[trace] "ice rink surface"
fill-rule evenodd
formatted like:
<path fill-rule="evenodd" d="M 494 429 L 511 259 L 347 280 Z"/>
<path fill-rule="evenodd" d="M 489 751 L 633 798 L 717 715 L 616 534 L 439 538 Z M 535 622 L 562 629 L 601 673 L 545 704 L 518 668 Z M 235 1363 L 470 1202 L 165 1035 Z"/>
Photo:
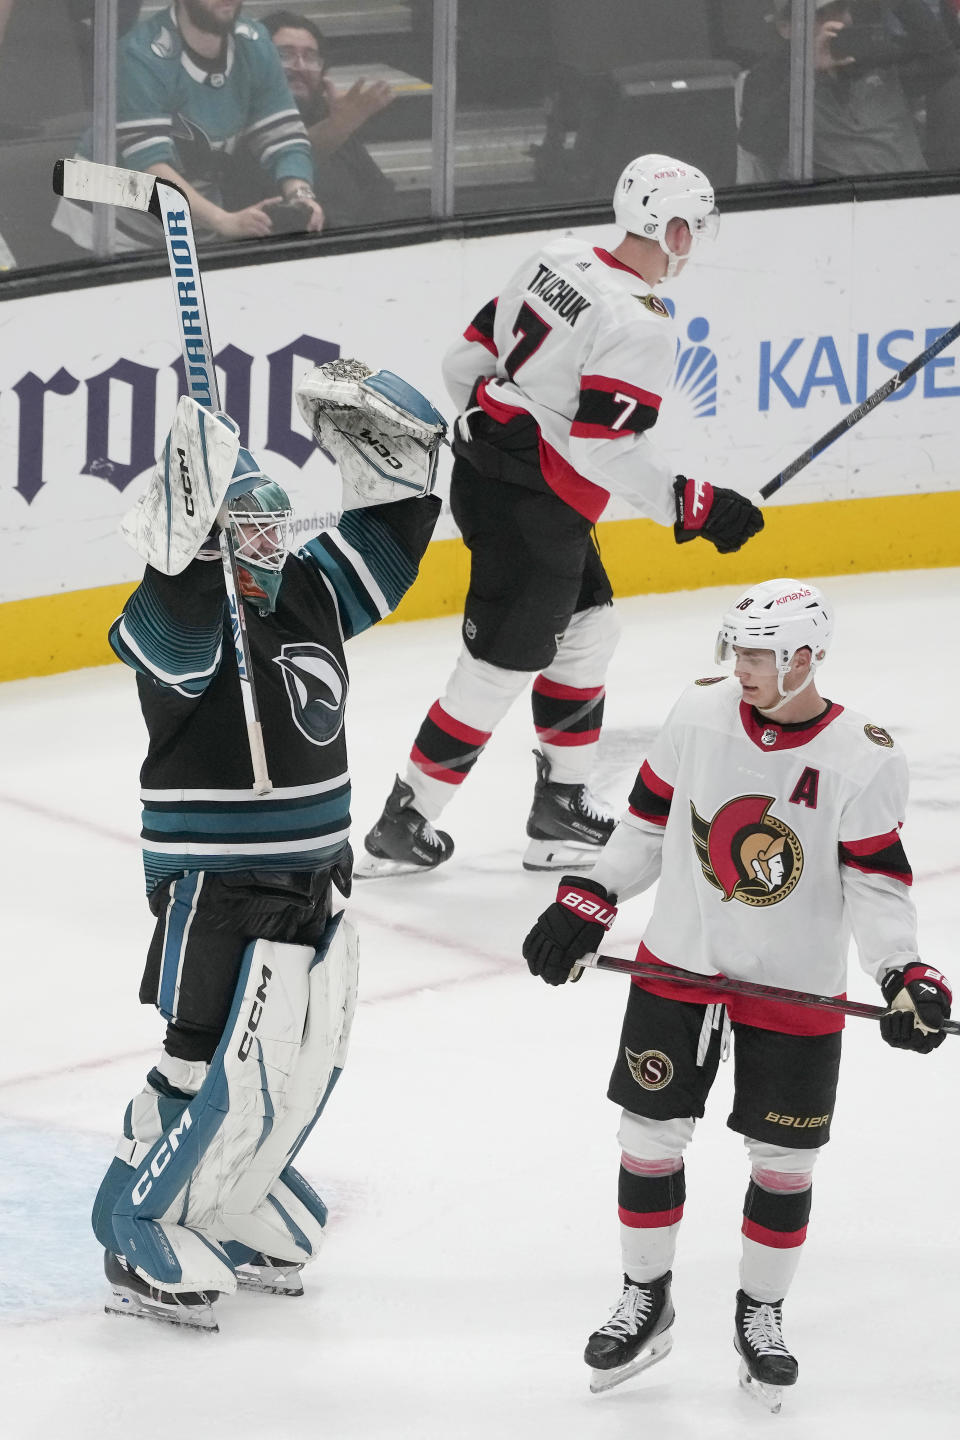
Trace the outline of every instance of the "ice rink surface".
<path fill-rule="evenodd" d="M 731 1335 L 746 1162 L 740 1139 L 726 1128 L 732 1067 L 724 1066 L 688 1157 L 688 1199 L 675 1275 L 675 1347 L 667 1362 L 604 1396 L 591 1397 L 581 1350 L 619 1293 L 616 1112 L 604 1097 L 628 981 L 603 973 L 555 991 L 530 978 L 519 952 L 524 932 L 555 891 L 555 878 L 525 874 L 519 865 L 534 774 L 529 701 L 520 699 L 443 821 L 458 845 L 454 859 L 435 875 L 357 884 L 350 907 L 361 928 L 361 998 L 347 1071 L 300 1161 L 331 1208 L 327 1245 L 298 1300 L 239 1295 L 219 1302 L 219 1336 L 188 1334 L 104 1316 L 100 1254 L 87 1222 L 123 1113 L 158 1049 L 162 1022 L 136 998 L 150 927 L 138 850 L 138 773 L 144 738 L 132 675 L 114 666 L 0 686 L 0 812 L 3 840 L 3 1043 L 0 1049 L 0 1431 L 11 1440 L 223 1440 L 255 1435 L 265 1440 L 490 1440 L 631 1440 L 650 1434 L 685 1440 L 776 1434 L 781 1440 L 954 1439 L 960 1407 L 960 1237 L 958 1233 L 960 1040 L 925 1058 L 888 1050 L 872 1021 L 849 1021 L 834 1137 L 817 1169 L 809 1244 L 785 1313 L 785 1333 L 800 1362 L 800 1382 L 774 1418 L 738 1390 Z M 823 582 L 839 613 L 834 649 L 821 675 L 823 692 L 892 731 L 912 761 L 912 797 L 903 838 L 915 872 L 923 957 L 960 979 L 956 945 L 960 798 L 960 570 L 849 577 Z M 620 809 L 649 740 L 685 682 L 711 672 L 716 619 L 733 592 L 725 589 L 620 601 L 625 631 L 611 670 L 597 790 Z M 458 622 L 436 621 L 378 629 L 350 644 L 352 692 L 348 718 L 357 835 L 369 827 L 457 653 Z M 628 955 L 643 929 L 649 896 L 624 908 L 607 948 Z M 851 996 L 879 999 L 851 957 Z"/>

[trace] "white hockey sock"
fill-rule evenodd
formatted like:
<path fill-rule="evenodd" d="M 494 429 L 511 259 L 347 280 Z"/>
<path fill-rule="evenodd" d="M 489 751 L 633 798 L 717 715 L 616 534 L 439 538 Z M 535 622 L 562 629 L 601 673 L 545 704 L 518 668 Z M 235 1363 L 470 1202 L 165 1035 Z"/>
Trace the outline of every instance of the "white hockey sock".
<path fill-rule="evenodd" d="M 662 1276 L 673 1267 L 680 1222 L 671 1225 L 653 1228 L 637 1229 L 620 1223 L 622 1266 L 624 1273 L 633 1280 L 640 1282 L 649 1282 Z"/>
<path fill-rule="evenodd" d="M 463 648 L 443 694 L 427 714 L 418 732 L 403 777 L 413 790 L 415 808 L 430 821 L 436 820 L 467 777 L 493 731 L 531 679 L 529 672 L 504 669 L 476 659 Z"/>
<path fill-rule="evenodd" d="M 803 1247 L 799 1245 L 787 1249 L 767 1246 L 742 1235 L 742 1253 L 739 1272 L 740 1288 L 754 1299 L 767 1304 L 782 1300 L 788 1292 L 799 1263 Z"/>

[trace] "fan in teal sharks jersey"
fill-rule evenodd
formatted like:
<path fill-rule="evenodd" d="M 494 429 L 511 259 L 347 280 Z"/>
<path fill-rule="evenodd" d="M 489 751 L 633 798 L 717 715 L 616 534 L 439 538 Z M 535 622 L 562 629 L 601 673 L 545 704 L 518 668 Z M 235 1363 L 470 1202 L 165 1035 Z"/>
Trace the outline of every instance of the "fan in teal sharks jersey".
<path fill-rule="evenodd" d="M 259 238 L 275 232 L 276 205 L 296 205 L 300 229 L 321 231 L 324 216 L 314 194 L 314 164 L 309 140 L 270 36 L 258 22 L 240 18 L 242 0 L 174 0 L 170 7 L 149 17 L 121 38 L 118 61 L 117 116 L 117 164 L 155 174 L 180 185 L 189 199 L 199 240 Z M 240 209 L 228 209 L 233 154 L 241 143 L 248 158 L 252 154 L 270 180 L 270 197 Z M 52 223 L 84 249 L 93 248 L 92 208 L 62 199 Z M 123 251 L 158 243 L 153 218 L 117 210 L 118 249 Z M 88 140 L 79 147 L 86 154 Z"/>

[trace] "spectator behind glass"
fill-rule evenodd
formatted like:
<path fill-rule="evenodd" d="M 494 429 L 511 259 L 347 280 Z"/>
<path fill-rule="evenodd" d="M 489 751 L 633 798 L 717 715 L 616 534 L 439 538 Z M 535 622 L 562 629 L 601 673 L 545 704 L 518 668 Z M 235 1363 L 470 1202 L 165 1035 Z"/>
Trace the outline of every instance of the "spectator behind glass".
<path fill-rule="evenodd" d="M 958 60 L 943 26 L 924 0 L 818 0 L 815 20 L 814 173 L 815 178 L 918 171 L 929 168 L 915 118 L 916 107 L 942 100 L 952 107 L 951 95 L 957 82 Z M 742 148 L 758 160 L 764 179 L 773 180 L 785 176 L 788 150 L 791 0 L 776 0 L 776 25 L 782 43 L 748 72 L 744 86 L 739 141 Z M 945 138 L 942 114 L 935 125 L 931 122 L 928 149 L 937 168 L 943 164 L 945 147 L 957 145 L 953 134 Z"/>
<path fill-rule="evenodd" d="M 324 217 L 314 195 L 311 147 L 270 38 L 259 23 L 238 19 L 243 0 L 174 0 L 169 9 L 154 14 L 123 36 L 119 44 L 117 111 L 118 164 L 155 174 L 181 185 L 190 201 L 198 239 L 262 238 L 275 230 L 271 207 L 295 204 L 301 230 L 320 231 Z M 224 208 L 224 194 L 235 150 L 242 141 L 271 183 L 269 196 L 243 208 Z M 92 244 L 91 209 L 62 200 L 52 223 L 87 250 Z M 155 228 L 133 212 L 117 210 L 118 250 L 136 249 L 157 241 Z"/>
<path fill-rule="evenodd" d="M 394 189 L 356 134 L 369 119 L 392 103 L 395 94 L 387 81 L 358 79 L 348 89 L 340 91 L 326 75 L 325 39 L 318 27 L 308 18 L 286 9 L 268 13 L 262 21 L 273 38 L 292 94 L 297 103 L 313 148 L 318 193 L 323 199 L 327 229 L 369 223 L 392 217 Z"/>

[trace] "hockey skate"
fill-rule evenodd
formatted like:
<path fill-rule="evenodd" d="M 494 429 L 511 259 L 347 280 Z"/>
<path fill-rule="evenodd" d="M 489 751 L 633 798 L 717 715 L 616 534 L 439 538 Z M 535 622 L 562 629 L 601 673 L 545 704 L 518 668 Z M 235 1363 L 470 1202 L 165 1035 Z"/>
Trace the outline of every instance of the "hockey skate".
<path fill-rule="evenodd" d="M 774 1414 L 781 1412 L 782 1389 L 797 1383 L 798 1364 L 784 1342 L 782 1331 L 782 1301 L 763 1303 L 753 1299 L 741 1290 L 737 1292 L 734 1344 L 741 1359 L 738 1383 L 759 1402 Z"/>
<path fill-rule="evenodd" d="M 356 878 L 376 878 L 431 870 L 450 858 L 454 850 L 453 840 L 446 832 L 435 830 L 429 821 L 412 805 L 413 789 L 397 776 L 381 816 L 364 840 L 364 852 L 357 857 L 353 872 Z"/>
<path fill-rule="evenodd" d="M 589 1337 L 583 1358 L 591 1370 L 590 1391 L 600 1394 L 666 1358 L 672 1347 L 672 1327 L 675 1317 L 671 1296 L 672 1271 L 648 1283 L 633 1282 L 624 1274 L 623 1293 L 610 1319 Z"/>
<path fill-rule="evenodd" d="M 534 750 L 537 772 L 533 803 L 526 826 L 529 843 L 522 862 L 524 869 L 535 871 L 575 869 L 581 871 L 591 868 L 616 825 L 616 817 L 594 798 L 585 784 L 563 784 L 550 781 L 550 762 L 541 752 Z"/>
<path fill-rule="evenodd" d="M 111 1294 L 104 1307 L 105 1313 L 155 1321 L 184 1328 L 190 1328 L 208 1333 L 218 1333 L 219 1328 L 211 1307 L 220 1294 L 216 1291 L 178 1293 L 166 1292 L 152 1286 L 129 1269 L 124 1259 L 109 1251 L 104 1252 L 104 1270 L 111 1287 Z"/>
<path fill-rule="evenodd" d="M 286 1262 L 259 1253 L 249 1261 L 236 1266 L 237 1289 L 255 1293 L 295 1297 L 303 1295 L 304 1289 L 302 1278 L 303 1264 L 296 1262 Z"/>

